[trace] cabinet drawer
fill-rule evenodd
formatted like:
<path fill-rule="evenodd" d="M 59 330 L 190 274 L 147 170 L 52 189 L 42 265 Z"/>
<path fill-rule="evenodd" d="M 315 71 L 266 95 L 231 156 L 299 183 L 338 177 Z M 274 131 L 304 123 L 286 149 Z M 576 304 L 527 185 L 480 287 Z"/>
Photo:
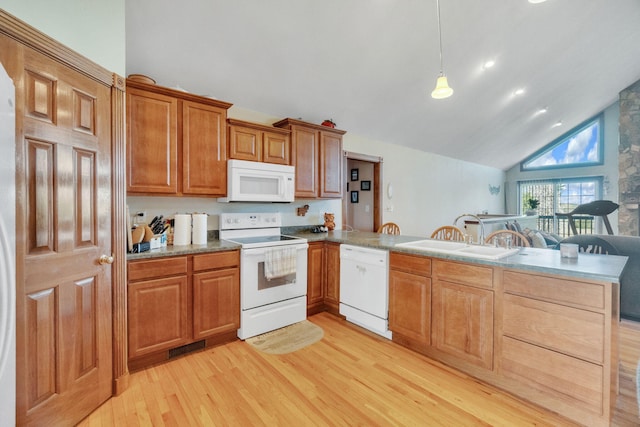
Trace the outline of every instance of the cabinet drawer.
<path fill-rule="evenodd" d="M 518 393 L 525 398 L 539 399 L 540 394 L 551 398 L 545 401 L 547 408 L 563 413 L 567 413 L 567 405 L 585 411 L 598 415 L 602 415 L 604 410 L 603 405 L 604 397 L 602 391 L 604 376 L 603 367 L 559 353 L 506 337 L 503 339 L 501 368 L 504 376 L 516 380 L 520 385 Z"/>
<path fill-rule="evenodd" d="M 198 255 L 194 255 L 193 260 L 193 270 L 198 271 L 223 268 L 234 267 L 239 265 L 239 251 L 235 250 L 233 251 L 227 251 Z"/>
<path fill-rule="evenodd" d="M 187 273 L 187 257 L 173 257 L 169 258 L 160 258 L 151 260 L 135 261 L 130 261 L 127 268 L 128 280 L 133 281 L 157 277 L 161 277 Z"/>
<path fill-rule="evenodd" d="M 504 290 L 508 292 L 561 303 L 566 303 L 586 307 L 604 310 L 605 302 L 605 289 L 604 285 L 576 281 L 564 279 L 539 276 L 511 271 L 505 271 L 503 276 L 504 282 Z"/>
<path fill-rule="evenodd" d="M 597 363 L 604 363 L 604 318 L 603 314 L 507 294 L 504 297 L 504 313 L 503 318 L 504 334 L 534 344 Z"/>
<path fill-rule="evenodd" d="M 390 252 L 390 268 L 392 269 L 404 271 L 426 276 L 431 276 L 431 259 L 424 256 L 408 255 L 395 252 Z"/>
<path fill-rule="evenodd" d="M 493 288 L 493 268 L 475 265 L 438 260 L 433 260 L 433 277 L 438 279 L 465 284 L 478 287 Z"/>

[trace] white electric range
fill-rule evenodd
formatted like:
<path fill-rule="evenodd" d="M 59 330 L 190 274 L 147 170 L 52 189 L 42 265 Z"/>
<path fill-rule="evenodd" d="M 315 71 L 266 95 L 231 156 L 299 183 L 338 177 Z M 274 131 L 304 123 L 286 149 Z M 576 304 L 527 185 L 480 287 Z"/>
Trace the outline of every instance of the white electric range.
<path fill-rule="evenodd" d="M 296 323 L 306 319 L 307 264 L 307 252 L 308 244 L 306 239 L 281 234 L 282 221 L 280 213 L 221 213 L 220 218 L 220 239 L 230 241 L 241 245 L 241 267 L 240 271 L 241 305 L 241 318 L 237 336 L 242 340 Z"/>

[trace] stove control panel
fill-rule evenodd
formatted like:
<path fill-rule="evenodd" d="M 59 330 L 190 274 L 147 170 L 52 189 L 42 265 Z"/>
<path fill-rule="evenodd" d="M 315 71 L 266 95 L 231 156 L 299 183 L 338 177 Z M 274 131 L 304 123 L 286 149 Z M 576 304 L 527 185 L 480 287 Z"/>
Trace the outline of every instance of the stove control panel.
<path fill-rule="evenodd" d="M 270 213 L 220 213 L 219 224 L 221 230 L 240 229 L 253 229 L 258 228 L 281 227 L 281 216 L 279 212 L 274 212 Z"/>

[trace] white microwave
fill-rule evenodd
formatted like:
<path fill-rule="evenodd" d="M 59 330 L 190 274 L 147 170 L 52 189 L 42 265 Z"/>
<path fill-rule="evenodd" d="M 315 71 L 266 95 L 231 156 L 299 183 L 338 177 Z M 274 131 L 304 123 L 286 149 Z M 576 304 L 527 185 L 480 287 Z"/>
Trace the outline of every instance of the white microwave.
<path fill-rule="evenodd" d="M 218 202 L 293 202 L 295 194 L 295 166 L 231 159 L 227 161 L 227 198 L 218 198 Z"/>

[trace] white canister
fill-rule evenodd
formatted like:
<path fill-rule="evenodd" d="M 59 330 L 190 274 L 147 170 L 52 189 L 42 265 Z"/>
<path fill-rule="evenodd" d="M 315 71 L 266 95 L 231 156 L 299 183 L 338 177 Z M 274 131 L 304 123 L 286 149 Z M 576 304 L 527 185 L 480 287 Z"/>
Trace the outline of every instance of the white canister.
<path fill-rule="evenodd" d="M 578 258 L 579 246 L 578 244 L 570 243 L 561 243 L 560 245 L 560 249 L 561 257 L 564 258 Z"/>
<path fill-rule="evenodd" d="M 174 235 L 173 244 L 174 246 L 187 245 L 191 243 L 191 214 L 176 214 L 174 217 Z"/>

